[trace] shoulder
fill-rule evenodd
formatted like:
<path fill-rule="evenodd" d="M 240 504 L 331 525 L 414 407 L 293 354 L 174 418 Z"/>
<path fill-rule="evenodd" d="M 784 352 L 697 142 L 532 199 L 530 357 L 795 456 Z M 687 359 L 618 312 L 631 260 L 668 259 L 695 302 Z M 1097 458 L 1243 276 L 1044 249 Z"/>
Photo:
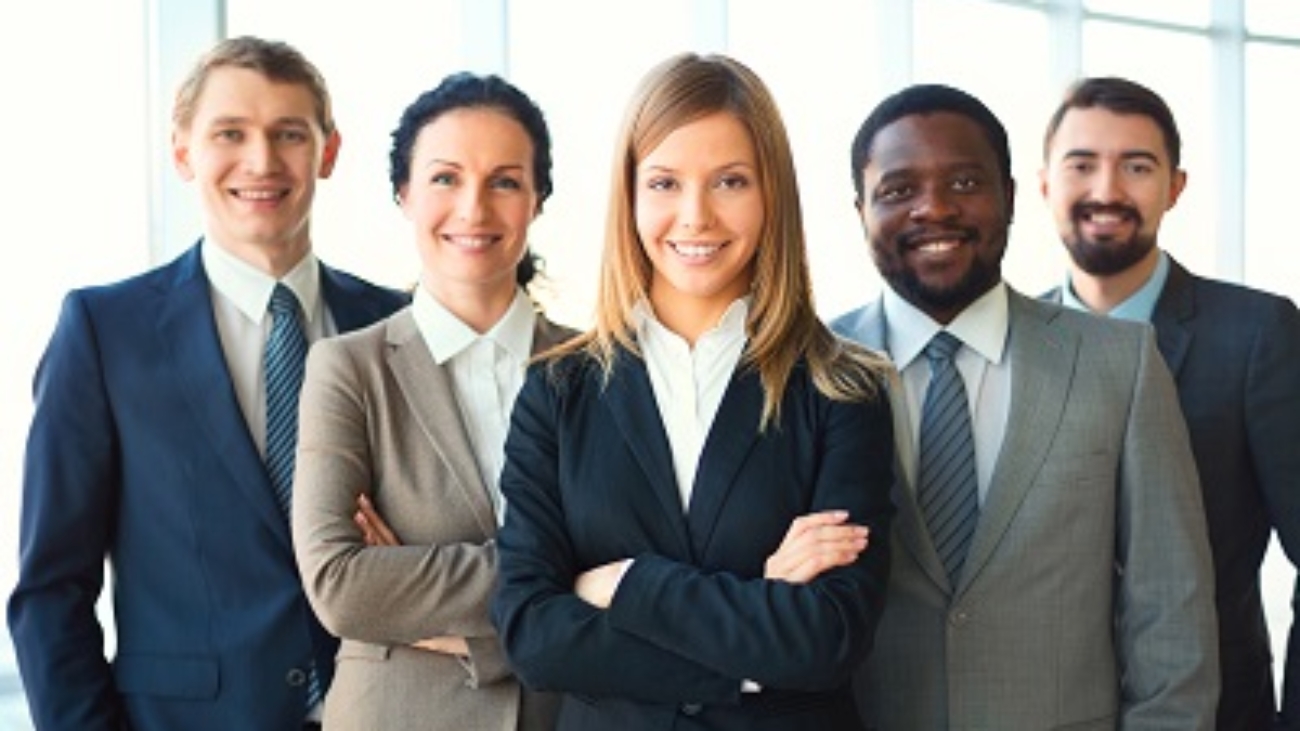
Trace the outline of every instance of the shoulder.
<path fill-rule="evenodd" d="M 829 319 L 828 326 L 832 332 L 842 337 L 860 341 L 872 324 L 878 317 L 879 304 L 874 302 L 851 310 Z"/>

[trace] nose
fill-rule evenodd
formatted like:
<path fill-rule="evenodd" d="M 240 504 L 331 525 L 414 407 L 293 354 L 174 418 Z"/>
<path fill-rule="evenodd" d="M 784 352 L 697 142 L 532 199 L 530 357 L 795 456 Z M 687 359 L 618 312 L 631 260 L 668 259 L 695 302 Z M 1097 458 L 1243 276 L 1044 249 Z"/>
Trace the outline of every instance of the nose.
<path fill-rule="evenodd" d="M 467 185 L 460 189 L 456 202 L 456 214 L 460 220 L 469 223 L 480 223 L 486 219 L 487 204 L 485 193 L 479 186 Z"/>
<path fill-rule="evenodd" d="M 713 221 L 713 214 L 706 191 L 696 188 L 685 191 L 681 198 L 678 213 L 678 222 L 680 226 L 688 231 L 701 232 L 711 228 Z"/>
<path fill-rule="evenodd" d="M 1125 198 L 1121 182 L 1120 171 L 1113 166 L 1101 165 L 1093 176 L 1091 194 L 1095 202 L 1103 204 L 1110 204 L 1120 202 Z"/>
<path fill-rule="evenodd" d="M 246 169 L 251 173 L 257 175 L 264 175 L 276 172 L 281 168 L 281 161 L 274 140 L 266 135 L 253 134 L 248 136 L 247 140 L 244 146 L 243 163 Z"/>
<path fill-rule="evenodd" d="M 961 215 L 961 208 L 956 194 L 945 185 L 934 185 L 924 188 L 918 196 L 909 212 L 909 218 L 918 221 L 942 221 L 955 219 Z"/>

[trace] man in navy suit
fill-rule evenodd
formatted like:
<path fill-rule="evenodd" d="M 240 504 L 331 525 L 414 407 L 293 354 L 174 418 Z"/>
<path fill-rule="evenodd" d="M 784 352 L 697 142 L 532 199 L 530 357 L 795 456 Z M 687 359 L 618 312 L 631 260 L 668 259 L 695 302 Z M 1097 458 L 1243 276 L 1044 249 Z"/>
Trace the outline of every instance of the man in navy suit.
<path fill-rule="evenodd" d="M 174 110 L 173 153 L 176 169 L 199 193 L 204 215 L 202 240 L 174 261 L 128 280 L 70 292 L 35 377 L 35 406 L 25 459 L 19 580 L 8 604 L 8 618 L 33 718 L 40 730 L 205 730 L 280 731 L 309 727 L 319 711 L 308 692 L 328 685 L 336 643 L 319 627 L 303 595 L 286 521 L 263 463 L 267 417 L 261 359 L 271 319 L 266 310 L 273 289 L 283 284 L 297 298 L 307 341 L 371 323 L 398 309 L 405 298 L 323 265 L 312 254 L 308 227 L 316 179 L 329 176 L 339 148 L 327 90 L 317 70 L 294 49 L 281 43 L 243 37 L 219 43 L 201 59 L 178 93 Z M 95 605 L 103 586 L 105 560 L 111 565 L 117 654 L 109 661 Z"/>
<path fill-rule="evenodd" d="M 1073 84 L 1048 125 L 1041 186 L 1071 260 L 1068 283 L 1048 296 L 1076 308 L 1120 318 L 1150 322 L 1156 329 L 1159 349 L 1175 377 L 1200 476 L 1215 567 L 1222 689 L 1217 718 L 1218 730 L 1300 729 L 1300 631 L 1291 626 L 1281 714 L 1277 716 L 1269 637 L 1261 599 L 1260 568 L 1274 527 L 1291 562 L 1300 564 L 1300 334 L 1300 313 L 1289 299 L 1191 274 L 1156 244 L 1162 216 L 1175 205 L 1187 181 L 1180 166 L 1180 137 L 1171 111 L 1159 94 L 1121 78 L 1090 78 Z"/>

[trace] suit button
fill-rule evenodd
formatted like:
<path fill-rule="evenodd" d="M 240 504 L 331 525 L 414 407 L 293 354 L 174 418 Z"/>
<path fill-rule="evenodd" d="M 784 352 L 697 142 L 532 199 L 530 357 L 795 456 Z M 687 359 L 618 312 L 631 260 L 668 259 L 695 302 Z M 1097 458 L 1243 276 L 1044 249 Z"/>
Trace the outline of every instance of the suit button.
<path fill-rule="evenodd" d="M 682 714 L 688 716 L 695 716 L 702 712 L 703 709 L 703 705 L 699 703 L 686 703 L 681 705 L 679 709 Z"/>
<path fill-rule="evenodd" d="M 307 675 L 302 669 L 294 668 L 289 670 L 286 676 L 286 681 L 289 685 L 294 687 L 301 686 L 307 681 Z"/>
<path fill-rule="evenodd" d="M 952 613 L 949 620 L 952 625 L 956 627 L 962 627 L 968 623 L 970 618 L 968 612 L 961 610 L 959 610 Z"/>

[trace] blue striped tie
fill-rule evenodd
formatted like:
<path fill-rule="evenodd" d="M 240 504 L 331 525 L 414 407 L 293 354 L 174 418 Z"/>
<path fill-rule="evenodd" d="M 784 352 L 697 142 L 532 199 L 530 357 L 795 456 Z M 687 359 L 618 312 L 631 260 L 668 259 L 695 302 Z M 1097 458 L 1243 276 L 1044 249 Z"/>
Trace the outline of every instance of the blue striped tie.
<path fill-rule="evenodd" d="M 920 427 L 918 494 L 922 510 L 934 544 L 954 587 L 957 583 L 979 516 L 978 490 L 971 422 L 965 387 L 953 359 L 962 342 L 947 332 L 939 332 L 924 350 L 931 368 L 931 380 L 926 392 Z"/>
<path fill-rule="evenodd" d="M 266 392 L 266 464 L 279 505 L 287 520 L 290 513 L 298 427 L 298 407 L 308 345 L 301 323 L 299 303 L 292 291 L 282 283 L 277 283 L 270 298 L 269 311 L 273 319 L 264 354 L 264 368 Z M 314 665 L 308 669 L 306 710 L 314 708 L 324 696 Z"/>

